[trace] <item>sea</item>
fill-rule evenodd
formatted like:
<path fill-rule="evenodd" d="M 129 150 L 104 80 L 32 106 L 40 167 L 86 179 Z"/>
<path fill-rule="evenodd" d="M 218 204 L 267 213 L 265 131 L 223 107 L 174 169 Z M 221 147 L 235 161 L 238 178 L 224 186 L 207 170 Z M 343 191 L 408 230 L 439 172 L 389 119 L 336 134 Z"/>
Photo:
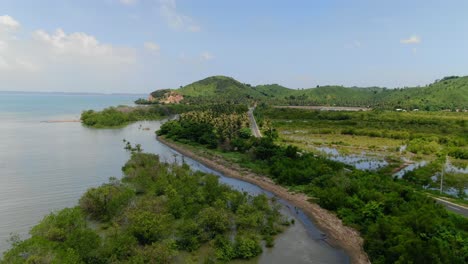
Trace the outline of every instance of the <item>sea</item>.
<path fill-rule="evenodd" d="M 79 120 L 82 111 L 88 109 L 99 110 L 110 106 L 123 105 L 132 105 L 135 100 L 143 96 L 135 95 L 110 95 L 31 93 L 9 93 L 1 92 L 0 97 L 0 253 L 10 246 L 7 241 L 12 234 L 17 234 L 24 238 L 32 226 L 36 224 L 46 215 L 62 208 L 76 205 L 79 198 L 87 188 L 100 185 L 110 177 L 121 177 L 121 167 L 130 155 L 123 148 L 123 139 L 142 144 L 154 141 L 154 131 L 147 131 L 130 126 L 124 129 L 114 130 L 108 129 L 100 130 L 87 128 L 78 122 L 55 122 Z"/>
<path fill-rule="evenodd" d="M 79 121 L 81 112 L 88 109 L 100 110 L 110 106 L 133 105 L 135 100 L 146 95 L 106 95 L 88 94 L 0 92 L 0 261 L 2 255 L 10 246 L 9 240 L 12 235 L 18 235 L 23 239 L 28 238 L 29 230 L 49 214 L 67 207 L 76 206 L 83 193 L 90 187 L 96 187 L 106 182 L 111 177 L 122 178 L 121 168 L 130 157 L 130 153 L 124 149 L 124 140 L 142 145 L 143 151 L 158 154 L 161 160 L 169 162 L 185 162 L 194 169 L 219 175 L 220 181 L 234 188 L 254 195 L 261 193 L 271 194 L 251 184 L 224 176 L 182 155 L 160 143 L 156 139 L 155 132 L 164 121 L 144 121 L 131 124 L 123 128 L 113 129 L 95 129 L 83 126 Z M 279 236 L 273 249 L 265 249 L 263 254 L 256 261 L 260 263 L 271 263 L 287 261 L 293 263 L 349 263 L 349 258 L 344 251 L 329 244 L 324 240 L 325 236 L 301 210 L 292 210 L 293 206 L 280 199 L 283 214 L 295 220 L 296 224 Z"/>

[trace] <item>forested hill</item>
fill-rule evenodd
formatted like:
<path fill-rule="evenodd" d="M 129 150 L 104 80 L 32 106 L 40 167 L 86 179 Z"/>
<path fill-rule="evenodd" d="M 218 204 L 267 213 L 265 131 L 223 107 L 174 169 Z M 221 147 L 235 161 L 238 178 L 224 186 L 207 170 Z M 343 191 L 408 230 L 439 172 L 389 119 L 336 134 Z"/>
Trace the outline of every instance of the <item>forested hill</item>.
<path fill-rule="evenodd" d="M 384 90 L 380 93 L 377 94 L 377 106 L 384 108 L 389 108 L 392 106 L 399 106 L 402 108 L 418 108 L 426 110 L 434 110 L 449 109 L 453 110 L 458 109 L 468 109 L 468 76 L 460 77 L 453 76 L 444 78 L 424 87 L 389 90 L 390 89 Z"/>
<path fill-rule="evenodd" d="M 193 101 L 199 99 L 211 101 L 229 100 L 230 101 L 243 101 L 251 99 L 258 100 L 264 97 L 261 93 L 252 88 L 249 84 L 242 83 L 232 78 L 224 76 L 212 76 L 182 87 L 176 90 L 175 91 L 183 95 L 185 99 L 183 100 L 189 100 Z"/>
<path fill-rule="evenodd" d="M 240 82 L 232 78 L 223 76 L 213 76 L 193 83 L 171 91 L 178 93 L 184 97 L 183 101 L 191 103 L 200 102 L 211 102 L 230 101 L 234 102 L 263 101 L 279 105 L 312 105 L 357 106 L 384 109 L 391 109 L 400 108 L 409 110 L 418 109 L 424 110 L 463 109 L 468 109 L 468 76 L 463 77 L 449 76 L 423 87 L 414 87 L 390 89 L 377 87 L 369 87 L 365 88 L 336 86 L 318 86 L 314 88 L 302 89 L 292 89 L 276 84 L 254 86 Z M 156 91 L 151 94 L 157 99 L 161 96 L 161 92 Z"/>

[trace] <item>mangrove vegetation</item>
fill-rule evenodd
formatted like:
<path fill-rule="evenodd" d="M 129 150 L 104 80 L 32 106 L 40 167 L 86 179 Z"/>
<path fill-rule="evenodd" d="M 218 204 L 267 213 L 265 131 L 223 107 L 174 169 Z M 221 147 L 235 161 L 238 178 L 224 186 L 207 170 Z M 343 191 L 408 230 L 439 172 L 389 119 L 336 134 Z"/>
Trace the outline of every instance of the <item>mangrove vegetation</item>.
<path fill-rule="evenodd" d="M 99 187 L 89 189 L 81 198 L 78 206 L 52 213 L 30 230 L 31 238 L 24 240 L 12 238 L 12 248 L 5 253 L 1 263 L 220 263 L 236 259 L 251 259 L 261 254 L 264 247 L 274 247 L 274 237 L 283 231 L 291 222 L 279 213 L 279 204 L 263 195 L 251 196 L 243 192 L 236 191 L 219 182 L 217 176 L 193 171 L 186 165 L 167 164 L 160 161 L 157 155 L 132 151 L 132 156 L 122 169 L 125 176 L 120 180 L 112 178 L 105 184 Z"/>
<path fill-rule="evenodd" d="M 164 136 L 172 140 L 191 145 L 233 161 L 258 173 L 262 173 L 270 177 L 279 184 L 286 186 L 292 190 L 305 193 L 323 208 L 333 211 L 342 219 L 344 223 L 357 229 L 362 235 L 365 241 L 364 247 L 373 263 L 466 263 L 468 259 L 468 219 L 449 212 L 427 195 L 419 192 L 404 179 L 398 179 L 382 173 L 358 170 L 340 163 L 303 151 L 296 146 L 276 143 L 278 135 L 273 127 L 264 128 L 264 138 L 255 138 L 244 132 L 248 125 L 238 121 L 237 131 L 226 136 L 217 121 L 220 115 L 206 115 L 206 113 L 189 113 L 193 118 L 188 119 L 184 115 L 178 120 L 166 123 L 158 132 L 158 136 Z M 465 147 L 464 122 L 449 118 L 426 118 L 422 115 L 417 118 L 402 116 L 400 122 L 392 122 L 392 114 L 370 113 L 329 113 L 296 111 L 277 109 L 262 110 L 258 115 L 288 119 L 293 115 L 318 122 L 313 129 L 347 130 L 357 127 L 364 129 L 358 122 L 367 122 L 371 131 L 385 133 L 381 127 L 388 129 L 387 136 L 398 136 L 411 141 L 419 138 L 426 133 L 436 138 L 430 140 L 441 146 Z M 414 130 L 414 134 L 404 130 L 397 132 L 393 125 Z M 444 135 L 443 131 L 447 125 L 452 132 L 449 136 Z M 201 131 L 199 127 L 204 127 L 203 133 L 195 134 L 189 131 Z M 327 120 L 339 120 L 338 126 Z M 207 118 L 194 118 L 202 115 Z M 206 138 L 213 139 L 207 143 Z M 264 117 L 263 123 L 268 123 Z"/>

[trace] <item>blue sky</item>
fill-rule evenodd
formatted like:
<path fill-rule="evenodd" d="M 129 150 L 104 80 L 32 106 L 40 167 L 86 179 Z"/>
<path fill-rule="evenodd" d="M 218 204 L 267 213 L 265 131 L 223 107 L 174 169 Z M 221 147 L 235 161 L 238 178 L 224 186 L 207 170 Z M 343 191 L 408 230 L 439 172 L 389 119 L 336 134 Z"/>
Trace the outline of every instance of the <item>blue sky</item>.
<path fill-rule="evenodd" d="M 468 0 L 387 1 L 371 0 L 296 0 L 238 0 L 234 1 L 206 0 L 46 0 L 37 1 L 2 0 L 0 4 L 0 90 L 127 92 L 140 93 L 162 88 L 174 88 L 211 75 L 227 75 L 250 84 L 277 83 L 293 88 L 306 88 L 318 85 L 335 84 L 349 86 L 378 86 L 397 87 L 423 85 L 447 75 L 468 75 Z"/>

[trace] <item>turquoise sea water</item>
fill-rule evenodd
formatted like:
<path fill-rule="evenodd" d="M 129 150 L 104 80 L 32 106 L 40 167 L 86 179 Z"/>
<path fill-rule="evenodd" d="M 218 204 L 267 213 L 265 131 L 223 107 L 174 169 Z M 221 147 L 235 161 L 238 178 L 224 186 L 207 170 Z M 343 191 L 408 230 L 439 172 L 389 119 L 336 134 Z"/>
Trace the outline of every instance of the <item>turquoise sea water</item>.
<path fill-rule="evenodd" d="M 64 117 L 78 119 L 82 111 L 86 109 L 94 109 L 98 110 L 109 106 L 126 105 L 132 105 L 135 100 L 145 95 L 90 95 L 46 93 L 12 93 L 0 92 L 0 116 L 1 120 L 18 121 L 39 121 L 62 118 Z"/>
<path fill-rule="evenodd" d="M 49 123 L 41 121 L 60 120 L 77 120 L 84 109 L 101 109 L 109 106 L 122 105 L 132 105 L 133 101 L 142 96 L 106 95 L 29 94 L 0 93 L 0 256 L 10 245 L 6 242 L 11 233 L 17 233 L 23 238 L 27 237 L 29 229 L 51 212 L 76 205 L 80 197 L 88 188 L 99 185 L 107 181 L 109 177 L 122 177 L 121 168 L 130 156 L 124 149 L 123 139 L 143 146 L 144 151 L 158 154 L 162 160 L 172 162 L 176 159 L 179 163 L 182 159 L 178 153 L 159 143 L 155 138 L 154 131 L 160 127 L 161 122 L 138 122 L 120 129 L 94 129 L 85 127 L 76 122 L 68 123 Z M 283 209 L 285 214 L 295 219 L 297 224 L 290 228 L 276 240 L 276 248 L 266 249 L 259 259 L 259 263 L 282 263 L 286 261 L 293 263 L 348 263 L 348 258 L 343 251 L 332 247 L 322 241 L 323 235 L 301 211 L 294 211 L 292 206 L 281 200 L 284 204 Z M 220 181 L 240 190 L 255 194 L 265 192 L 256 186 L 220 175 Z M 202 165 L 185 157 L 185 162 L 195 169 L 215 173 Z"/>

